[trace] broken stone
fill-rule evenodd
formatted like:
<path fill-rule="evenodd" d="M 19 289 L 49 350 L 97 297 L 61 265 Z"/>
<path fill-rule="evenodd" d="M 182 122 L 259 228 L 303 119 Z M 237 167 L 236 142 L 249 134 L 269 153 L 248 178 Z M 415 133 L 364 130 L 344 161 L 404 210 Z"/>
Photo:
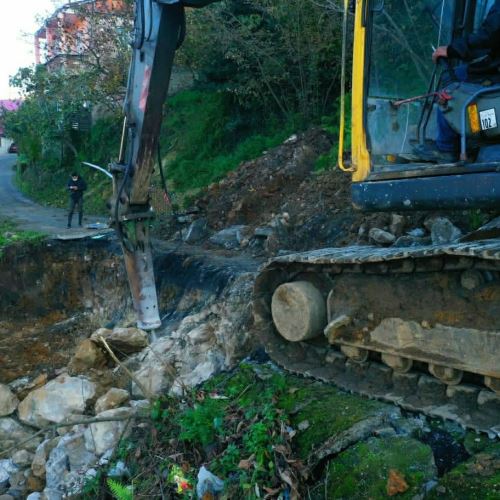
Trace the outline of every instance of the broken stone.
<path fill-rule="evenodd" d="M 402 235 L 406 223 L 406 219 L 404 216 L 396 214 L 392 214 L 391 216 L 391 220 L 389 228 L 390 232 L 396 236 L 397 237 Z"/>
<path fill-rule="evenodd" d="M 102 396 L 96 401 L 95 408 L 95 413 L 97 414 L 110 409 L 116 408 L 120 406 L 129 399 L 129 394 L 127 390 L 115 388 L 111 388 L 107 393 Z"/>
<path fill-rule="evenodd" d="M 64 482 L 66 476 L 69 472 L 70 468 L 69 459 L 63 447 L 56 446 L 50 453 L 49 458 L 46 463 L 45 469 L 46 471 L 46 485 L 48 489 L 58 490 L 59 486 Z"/>
<path fill-rule="evenodd" d="M 198 242 L 204 238 L 208 233 L 207 225 L 207 221 L 204 217 L 193 221 L 190 225 L 183 237 L 184 242 L 189 244 L 193 244 Z"/>
<path fill-rule="evenodd" d="M 75 471 L 89 466 L 93 464 L 97 461 L 97 457 L 86 449 L 86 443 L 83 432 L 79 432 L 75 434 L 70 434 L 63 436 L 56 447 L 63 449 L 68 458 L 70 470 Z"/>
<path fill-rule="evenodd" d="M 377 228 L 372 228 L 369 232 L 369 238 L 376 243 L 383 245 L 390 245 L 394 243 L 396 239 L 395 235 L 381 229 Z"/>
<path fill-rule="evenodd" d="M 76 351 L 68 366 L 69 373 L 78 374 L 84 373 L 92 368 L 101 368 L 105 366 L 107 361 L 104 352 L 94 342 L 89 339 L 86 339 L 81 342 Z"/>
<path fill-rule="evenodd" d="M 42 491 L 45 485 L 45 481 L 41 479 L 34 476 L 31 470 L 30 471 L 29 469 L 25 471 L 26 483 L 26 487 L 27 491 L 35 491 L 37 492 Z"/>
<path fill-rule="evenodd" d="M 48 439 L 42 442 L 37 448 L 31 465 L 31 469 L 35 477 L 41 478 L 45 478 L 46 470 L 45 468 L 47 460 L 52 450 L 56 447 L 58 443 L 61 438 L 58 437 L 53 439 Z"/>
<path fill-rule="evenodd" d="M 432 243 L 436 245 L 447 244 L 457 240 L 462 236 L 461 230 L 454 225 L 450 220 L 444 217 L 435 217 L 427 220 L 424 224 L 430 230 L 432 241 Z"/>
<path fill-rule="evenodd" d="M 26 500 L 42 500 L 42 498 L 41 493 L 40 493 L 37 491 L 32 493 L 27 496 Z"/>
<path fill-rule="evenodd" d="M 10 484 L 12 487 L 14 482 L 15 484 L 14 476 L 19 472 L 19 468 L 14 464 L 12 460 L 8 459 L 0 459 L 0 488 L 4 487 Z"/>
<path fill-rule="evenodd" d="M 47 373 L 42 373 L 30 381 L 29 378 L 25 378 L 19 379 L 10 384 L 9 385 L 16 394 L 18 399 L 22 400 L 32 391 L 46 384 L 48 380 L 48 376 Z"/>
<path fill-rule="evenodd" d="M 417 238 L 420 238 L 425 237 L 426 233 L 424 229 L 422 228 L 415 228 L 406 232 L 407 235 Z"/>
<path fill-rule="evenodd" d="M 167 389 L 169 381 L 169 375 L 168 366 L 160 360 L 151 357 L 151 363 L 144 362 L 138 370 L 134 372 L 134 376 L 150 395 L 159 395 Z M 132 385 L 132 395 L 135 397 L 144 397 L 149 395 L 147 394 L 143 394 L 142 389 L 134 382 Z"/>
<path fill-rule="evenodd" d="M 22 446 L 31 451 L 35 450 L 42 438 L 33 438 L 34 434 L 33 430 L 20 424 L 20 423 L 9 417 L 4 418 L 0 418 L 0 450 L 5 450 L 14 446 L 18 443 L 23 442 L 33 437 Z"/>
<path fill-rule="evenodd" d="M 91 424 L 85 432 L 85 443 L 87 450 L 99 456 L 103 455 L 108 450 L 113 449 L 122 435 L 127 422 L 127 417 L 131 417 L 133 413 L 132 409 L 127 407 L 123 407 L 105 411 L 97 415 L 96 418 L 124 418 L 121 420 L 95 423 Z"/>
<path fill-rule="evenodd" d="M 267 238 L 271 236 L 274 232 L 273 228 L 268 226 L 261 226 L 256 228 L 254 232 L 254 236 L 258 238 Z"/>
<path fill-rule="evenodd" d="M 240 247 L 241 241 L 245 238 L 245 234 L 248 230 L 248 226 L 242 225 L 236 225 L 222 230 L 216 233 L 209 238 L 210 242 L 218 246 L 221 246 L 227 249 L 235 249 Z"/>
<path fill-rule="evenodd" d="M 11 458 L 13 463 L 19 467 L 23 467 L 30 466 L 35 455 L 31 453 L 26 450 L 19 450 L 13 454 Z"/>
<path fill-rule="evenodd" d="M 410 247 L 428 245 L 432 243 L 431 237 L 417 237 L 409 235 L 400 236 L 395 242 L 393 246 L 402 247 Z"/>
<path fill-rule="evenodd" d="M 224 358 L 219 354 L 215 352 L 209 352 L 207 357 L 210 358 L 204 362 L 197 365 L 194 370 L 174 380 L 170 392 L 175 395 L 183 395 L 186 387 L 194 387 L 209 379 L 213 375 L 222 370 L 224 363 Z"/>
<path fill-rule="evenodd" d="M 22 422 L 35 427 L 42 428 L 51 422 L 61 422 L 70 415 L 74 413 L 83 413 L 89 400 L 95 396 L 96 387 L 94 383 L 82 377 L 71 377 L 67 375 L 62 375 L 46 384 L 46 385 L 29 393 L 27 397 L 19 404 L 18 410 L 19 418 Z"/>
<path fill-rule="evenodd" d="M 135 414 L 136 413 L 140 413 L 144 412 L 149 411 L 150 407 L 150 402 L 147 400 L 133 400 L 129 403 Z"/>
<path fill-rule="evenodd" d="M 6 416 L 12 414 L 16 409 L 19 403 L 18 399 L 7 385 L 0 384 L 0 417 Z"/>

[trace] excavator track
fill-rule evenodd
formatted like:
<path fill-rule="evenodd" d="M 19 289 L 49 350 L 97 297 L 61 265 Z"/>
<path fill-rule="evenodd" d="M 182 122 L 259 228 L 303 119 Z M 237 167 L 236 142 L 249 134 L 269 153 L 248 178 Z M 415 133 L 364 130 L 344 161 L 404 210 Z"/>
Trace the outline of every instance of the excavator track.
<path fill-rule="evenodd" d="M 348 391 L 395 404 L 406 410 L 456 422 L 466 428 L 486 433 L 491 437 L 500 436 L 500 240 L 484 240 L 475 242 L 403 248 L 351 247 L 318 250 L 276 257 L 263 266 L 256 280 L 254 292 L 254 313 L 256 330 L 272 360 L 289 372 L 333 384 Z M 291 332 L 301 320 L 301 311 L 296 316 L 289 308 L 290 291 L 280 292 L 282 285 L 291 283 L 300 287 L 305 282 L 316 290 L 308 302 L 324 301 L 326 313 L 319 338 L 294 341 L 287 340 L 278 331 L 281 322 L 292 321 Z M 275 312 L 275 298 L 279 299 L 284 294 L 281 319 Z"/>

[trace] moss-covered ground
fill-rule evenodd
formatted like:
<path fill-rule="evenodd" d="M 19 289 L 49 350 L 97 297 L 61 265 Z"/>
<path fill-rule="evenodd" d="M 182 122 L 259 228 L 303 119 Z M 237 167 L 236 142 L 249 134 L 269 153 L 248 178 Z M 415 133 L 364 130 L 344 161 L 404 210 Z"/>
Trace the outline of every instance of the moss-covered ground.
<path fill-rule="evenodd" d="M 156 401 L 146 419 L 117 449 L 109 467 L 123 461 L 129 473 L 110 481 L 106 469 L 101 470 L 96 479 L 86 485 L 84 498 L 105 498 L 122 485 L 132 488 L 134 498 L 194 498 L 198 472 L 203 465 L 225 483 L 217 498 L 222 499 L 319 499 L 438 498 L 499 499 L 500 445 L 486 437 L 464 432 L 451 436 L 473 456 L 467 461 L 455 466 L 439 479 L 432 447 L 422 439 L 422 433 L 432 432 L 432 425 L 418 426 L 419 418 L 400 416 L 388 405 L 355 396 L 317 382 L 289 375 L 267 364 L 246 363 L 232 372 L 219 375 L 195 390 L 187 392 L 182 400 L 165 396 Z M 313 460 L 320 448 L 365 422 L 378 415 L 389 415 L 378 427 L 319 460 Z"/>
<path fill-rule="evenodd" d="M 412 438 L 395 436 L 386 438 L 371 438 L 366 441 L 358 443 L 338 456 L 330 462 L 327 471 L 329 477 L 328 498 L 364 499 L 371 498 L 387 498 L 390 494 L 390 470 L 394 471 L 406 483 L 397 494 L 400 499 L 410 499 L 419 494 L 423 484 L 433 479 L 437 475 L 431 449 L 427 446 Z"/>

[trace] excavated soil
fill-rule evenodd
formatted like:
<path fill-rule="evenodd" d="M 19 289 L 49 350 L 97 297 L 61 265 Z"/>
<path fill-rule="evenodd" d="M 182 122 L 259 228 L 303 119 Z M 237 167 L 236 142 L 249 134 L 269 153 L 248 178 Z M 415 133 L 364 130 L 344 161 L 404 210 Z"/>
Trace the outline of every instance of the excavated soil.
<path fill-rule="evenodd" d="M 250 239 L 256 228 L 276 225 L 275 220 L 280 219 L 281 230 L 278 241 L 269 241 L 263 253 L 256 252 L 251 246 L 240 248 L 256 255 L 270 256 L 284 250 L 301 251 L 319 248 L 373 243 L 368 236 L 370 229 L 375 228 L 391 231 L 392 213 L 362 213 L 352 209 L 350 192 L 351 176 L 337 168 L 319 172 L 314 169 L 319 157 L 328 153 L 336 139 L 324 130 L 315 128 L 304 133 L 292 136 L 279 146 L 265 152 L 261 157 L 243 163 L 220 182 L 210 185 L 198 198 L 188 212 L 196 214 L 183 218 L 186 225 L 199 218 L 206 219 L 209 233 L 198 242 L 208 248 L 215 248 L 209 241 L 210 235 L 225 228 L 237 225 L 246 225 L 245 233 Z M 427 218 L 443 214 L 465 233 L 475 228 L 490 218 L 488 214 L 474 213 L 470 211 L 444 211 L 403 213 L 395 233 L 398 237 L 415 228 L 422 228 Z M 161 238 L 171 238 L 178 226 L 172 226 L 160 233 Z"/>

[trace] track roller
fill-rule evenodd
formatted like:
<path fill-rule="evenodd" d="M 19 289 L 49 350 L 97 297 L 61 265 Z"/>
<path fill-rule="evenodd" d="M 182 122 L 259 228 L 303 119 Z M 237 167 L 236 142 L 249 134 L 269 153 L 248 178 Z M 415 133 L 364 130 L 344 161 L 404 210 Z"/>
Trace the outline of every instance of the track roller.
<path fill-rule="evenodd" d="M 460 383 L 462 379 L 463 375 L 463 371 L 449 367 L 438 365 L 433 364 L 429 364 L 429 371 L 432 375 L 448 385 L 456 385 Z"/>
<path fill-rule="evenodd" d="M 401 373 L 408 373 L 411 369 L 413 365 L 413 361 L 411 359 L 399 356 L 386 353 L 382 353 L 381 358 L 384 363 L 391 368 L 396 372 Z"/>
<path fill-rule="evenodd" d="M 353 361 L 360 363 L 366 362 L 369 356 L 369 351 L 361 348 L 344 345 L 341 345 L 340 348 L 342 353 L 347 357 Z"/>
<path fill-rule="evenodd" d="M 500 395 L 500 379 L 495 377 L 485 376 L 484 379 L 485 386 L 487 387 L 499 395 Z"/>

